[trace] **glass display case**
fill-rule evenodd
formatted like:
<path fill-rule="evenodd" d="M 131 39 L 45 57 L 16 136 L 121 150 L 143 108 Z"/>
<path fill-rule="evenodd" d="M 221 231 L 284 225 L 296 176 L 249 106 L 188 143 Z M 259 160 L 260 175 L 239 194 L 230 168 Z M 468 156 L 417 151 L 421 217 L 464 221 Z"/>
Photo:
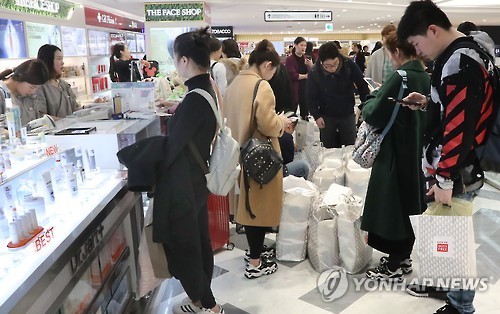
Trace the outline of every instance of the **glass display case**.
<path fill-rule="evenodd" d="M 86 171 L 85 179 L 78 178 L 78 184 L 72 188 L 73 175 L 77 170 L 73 165 L 76 159 L 74 150 L 63 151 L 57 159 L 44 153 L 57 150 L 53 147 L 32 146 L 34 153 L 26 153 L 22 159 L 20 153 L 12 154 L 12 168 L 5 171 L 1 185 L 3 215 L 9 224 L 33 206 L 38 217 L 36 225 L 42 229 L 24 243 L 16 239 L 11 229 L 7 237 L 3 232 L 0 242 L 0 313 L 65 313 L 104 312 L 108 309 L 121 309 L 127 306 L 135 290 L 139 235 L 143 222 L 142 199 L 141 194 L 129 192 L 121 171 L 101 169 Z M 57 169 L 66 170 L 63 181 L 57 183 Z M 51 197 L 48 181 L 53 182 L 53 193 Z M 19 244 L 15 248 L 9 247 L 12 242 Z M 25 192 L 31 187 L 31 194 Z M 67 164 L 60 166 L 61 160 Z"/>

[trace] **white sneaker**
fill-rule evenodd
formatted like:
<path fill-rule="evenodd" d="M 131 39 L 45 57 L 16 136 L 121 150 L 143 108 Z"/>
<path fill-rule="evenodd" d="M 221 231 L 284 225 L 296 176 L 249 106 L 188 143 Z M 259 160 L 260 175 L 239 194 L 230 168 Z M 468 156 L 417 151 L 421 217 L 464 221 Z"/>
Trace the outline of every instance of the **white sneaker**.
<path fill-rule="evenodd" d="M 219 312 L 215 312 L 210 309 L 205 308 L 201 308 L 203 309 L 197 313 L 200 314 L 225 314 L 225 312 L 222 307 L 223 306 L 219 305 L 218 306 L 220 310 Z"/>
<path fill-rule="evenodd" d="M 202 308 L 194 304 L 191 299 L 188 297 L 184 299 L 180 302 L 181 303 L 175 305 L 173 308 L 173 313 L 175 314 L 194 313 L 198 313 Z"/>

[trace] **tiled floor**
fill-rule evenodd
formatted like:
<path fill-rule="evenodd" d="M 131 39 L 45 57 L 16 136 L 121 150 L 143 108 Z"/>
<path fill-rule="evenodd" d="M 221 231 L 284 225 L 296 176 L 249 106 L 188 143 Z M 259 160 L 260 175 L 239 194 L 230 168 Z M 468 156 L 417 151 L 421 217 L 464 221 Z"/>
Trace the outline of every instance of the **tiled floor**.
<path fill-rule="evenodd" d="M 363 278 L 365 274 L 348 275 L 349 288 L 346 294 L 331 302 L 324 302 L 316 285 L 319 275 L 307 260 L 300 262 L 278 262 L 279 268 L 275 274 L 252 280 L 246 279 L 243 275 L 245 265 L 243 259 L 244 250 L 247 249 L 245 236 L 234 234 L 234 227 L 230 239 L 237 245 L 233 251 L 221 250 L 215 253 L 215 268 L 212 286 L 217 302 L 222 304 L 227 314 L 249 313 L 253 314 L 282 313 L 338 313 L 347 314 L 352 313 L 395 314 L 406 313 L 417 314 L 432 313 L 444 303 L 440 300 L 413 297 L 402 291 L 375 291 L 369 290 L 355 291 L 352 278 Z M 477 246 L 477 267 L 478 277 L 487 277 L 489 282 L 488 289 L 483 292 L 477 292 L 474 302 L 476 313 L 500 313 L 500 305 L 497 301 L 500 291 L 500 192 L 489 186 L 485 186 L 474 201 L 474 217 L 475 239 Z M 187 296 L 177 280 L 169 279 L 156 291 L 145 313 L 172 313 L 172 306 Z M 375 265 L 383 254 L 374 251 L 371 264 Z M 418 262 L 414 256 L 414 270 L 409 278 L 417 277 Z M 273 233 L 266 238 L 266 244 L 273 245 L 275 237 Z"/>

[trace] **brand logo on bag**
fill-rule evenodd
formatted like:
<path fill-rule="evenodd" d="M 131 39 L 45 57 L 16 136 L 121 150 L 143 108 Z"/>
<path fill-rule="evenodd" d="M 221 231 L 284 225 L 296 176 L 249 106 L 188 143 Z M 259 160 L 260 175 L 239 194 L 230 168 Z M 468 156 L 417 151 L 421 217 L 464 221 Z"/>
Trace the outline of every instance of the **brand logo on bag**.
<path fill-rule="evenodd" d="M 444 242 L 445 241 L 441 242 L 438 242 L 437 245 L 437 251 L 440 252 L 448 252 L 449 246 L 448 247 L 448 242 Z"/>
<path fill-rule="evenodd" d="M 317 286 L 321 294 L 323 300 L 327 302 L 331 302 L 343 296 L 347 292 L 348 284 L 347 275 L 345 269 L 341 267 L 335 267 L 323 272 L 318 279 Z"/>

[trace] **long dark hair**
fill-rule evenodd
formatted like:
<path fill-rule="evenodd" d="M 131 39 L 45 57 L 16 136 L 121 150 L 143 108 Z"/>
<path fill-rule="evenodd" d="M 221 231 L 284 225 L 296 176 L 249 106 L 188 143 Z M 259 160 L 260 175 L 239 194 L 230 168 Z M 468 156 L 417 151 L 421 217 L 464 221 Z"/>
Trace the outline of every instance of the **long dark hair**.
<path fill-rule="evenodd" d="M 229 58 L 241 58 L 241 54 L 239 50 L 237 42 L 233 39 L 226 39 L 222 41 L 222 50 L 225 55 Z"/>
<path fill-rule="evenodd" d="M 254 65 L 260 66 L 263 62 L 271 61 L 273 67 L 279 66 L 280 62 L 280 58 L 275 49 L 272 43 L 269 40 L 265 39 L 255 45 L 257 46 L 255 48 L 251 53 L 248 61 L 250 66 Z"/>
<path fill-rule="evenodd" d="M 47 67 L 43 61 L 36 59 L 32 59 L 26 61 L 22 63 L 14 69 L 7 69 L 0 73 L 0 80 L 4 80 L 10 78 L 17 82 L 27 82 L 34 85 L 43 85 L 50 79 L 49 74 Z"/>
<path fill-rule="evenodd" d="M 198 66 L 202 70 L 207 70 L 210 66 L 210 59 L 209 42 L 211 35 L 208 31 L 208 26 L 191 32 L 184 33 L 176 37 L 174 44 L 174 51 L 175 57 L 179 58 L 184 56 L 194 61 Z"/>
<path fill-rule="evenodd" d="M 39 48 L 37 58 L 45 63 L 49 72 L 49 75 L 51 79 L 58 79 L 61 75 L 57 73 L 54 68 L 54 64 L 55 52 L 57 51 L 61 51 L 61 49 L 55 45 L 45 44 Z"/>
<path fill-rule="evenodd" d="M 113 59 L 120 59 L 122 54 L 123 53 L 120 52 L 125 50 L 125 44 L 123 43 L 118 43 L 114 45 L 113 45 L 111 49 L 110 63 L 109 70 L 110 79 L 114 82 L 116 77 L 115 66 L 115 60 Z"/>

